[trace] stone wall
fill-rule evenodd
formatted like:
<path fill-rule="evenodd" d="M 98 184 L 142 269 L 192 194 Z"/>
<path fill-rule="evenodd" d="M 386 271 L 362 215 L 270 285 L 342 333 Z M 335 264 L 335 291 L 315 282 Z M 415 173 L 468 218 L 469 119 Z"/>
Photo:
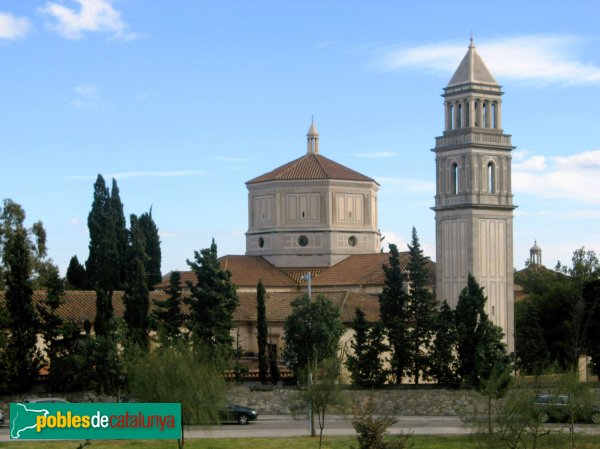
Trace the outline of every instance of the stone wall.
<path fill-rule="evenodd" d="M 371 395 L 375 403 L 375 409 L 377 414 L 411 415 L 434 416 L 445 415 L 454 416 L 469 415 L 481 411 L 482 397 L 477 392 L 470 390 L 450 390 L 435 388 L 386 388 L 381 390 L 367 390 L 349 389 L 345 391 L 352 402 L 365 403 Z M 263 415 L 289 414 L 291 404 L 297 391 L 294 387 L 261 388 L 244 386 L 233 386 L 227 396 L 231 401 L 241 405 L 246 405 L 256 409 Z"/>

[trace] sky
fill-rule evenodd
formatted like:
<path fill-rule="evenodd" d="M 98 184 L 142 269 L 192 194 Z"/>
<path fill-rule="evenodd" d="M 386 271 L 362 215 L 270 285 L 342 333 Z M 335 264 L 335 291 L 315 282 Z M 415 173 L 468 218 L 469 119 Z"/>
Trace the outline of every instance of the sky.
<path fill-rule="evenodd" d="M 306 153 L 306 134 L 313 116 L 320 134 L 320 153 L 379 181 L 379 226 L 387 243 L 396 243 L 403 250 L 415 225 L 426 254 L 435 260 L 435 224 L 434 217 L 435 173 L 433 148 L 444 127 L 442 92 L 467 50 L 471 33 L 479 53 L 503 89 L 502 125 L 513 141 L 514 242 L 514 266 L 522 269 L 535 240 L 542 249 L 544 265 L 553 268 L 558 260 L 568 264 L 573 250 L 582 246 L 600 253 L 600 1 L 546 1 L 541 9 L 535 1 L 305 1 L 3 0 L 0 4 L 0 199 L 9 198 L 25 208 L 28 226 L 40 219 L 47 230 L 49 255 L 64 273 L 72 256 L 87 260 L 89 237 L 86 224 L 97 174 L 116 179 L 127 216 L 151 210 L 162 240 L 162 272 L 188 269 L 186 261 L 215 238 L 220 254 L 244 254 L 247 225 L 247 181 Z"/>

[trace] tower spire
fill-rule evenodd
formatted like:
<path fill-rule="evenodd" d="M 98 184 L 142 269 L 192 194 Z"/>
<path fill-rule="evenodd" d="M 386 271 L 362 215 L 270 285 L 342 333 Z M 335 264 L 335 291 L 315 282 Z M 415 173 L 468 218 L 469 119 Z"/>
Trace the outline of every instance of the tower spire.
<path fill-rule="evenodd" d="M 311 124 L 307 134 L 307 154 L 319 154 L 319 134 L 317 130 L 316 125 L 314 121 L 314 115 L 311 120 Z"/>

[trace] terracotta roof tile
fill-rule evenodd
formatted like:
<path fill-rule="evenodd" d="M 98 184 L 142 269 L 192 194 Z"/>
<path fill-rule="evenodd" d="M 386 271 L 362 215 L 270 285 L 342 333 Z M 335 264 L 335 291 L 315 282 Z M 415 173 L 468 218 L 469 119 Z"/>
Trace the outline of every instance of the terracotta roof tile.
<path fill-rule="evenodd" d="M 370 321 L 378 320 L 379 316 L 379 308 L 378 295 L 353 293 L 345 291 L 333 291 L 335 292 L 317 293 L 312 295 L 322 294 L 330 300 L 341 309 L 342 320 L 347 324 L 354 318 L 355 310 L 358 307 L 364 311 Z M 291 302 L 303 294 L 298 292 L 267 292 L 266 299 L 266 312 L 268 321 L 274 323 L 283 323 L 292 310 Z M 239 305 L 234 314 L 234 320 L 238 322 L 256 322 L 256 293 L 238 293 Z"/>
<path fill-rule="evenodd" d="M 298 284 L 293 279 L 274 266 L 261 256 L 229 255 L 218 258 L 222 268 L 230 271 L 232 275 L 231 279 L 233 284 L 239 287 L 255 287 L 260 279 L 266 287 L 294 287 Z M 195 275 L 192 271 L 181 272 L 181 286 L 185 287 L 188 281 L 196 284 L 197 279 Z M 162 290 L 167 288 L 169 284 L 170 273 L 164 276 L 159 284 L 155 285 L 155 288 Z"/>
<path fill-rule="evenodd" d="M 335 179 L 356 181 L 377 182 L 372 179 L 319 154 L 307 154 L 299 158 L 283 165 L 269 172 L 250 180 L 245 184 L 253 184 L 263 182 L 278 180 L 295 180 L 318 179 Z"/>
<path fill-rule="evenodd" d="M 370 286 L 382 286 L 384 282 L 383 265 L 387 265 L 389 261 L 389 253 L 376 253 L 371 254 L 353 255 L 331 267 L 308 267 L 304 268 L 292 267 L 284 267 L 278 268 L 274 266 L 261 256 L 247 256 L 243 255 L 225 256 L 219 259 L 222 267 L 229 270 L 232 274 L 232 282 L 239 287 L 255 287 L 261 278 L 266 288 L 291 288 L 306 285 L 303 276 L 310 271 L 313 277 L 312 282 L 314 286 L 325 287 Z M 182 286 L 186 286 L 185 281 L 195 282 L 196 278 L 193 272 L 181 272 Z M 409 257 L 409 252 L 400 252 L 400 270 L 406 270 Z M 431 286 L 435 285 L 435 266 L 434 262 L 429 262 Z M 155 286 L 158 289 L 167 289 L 170 275 L 166 274 L 161 283 Z"/>

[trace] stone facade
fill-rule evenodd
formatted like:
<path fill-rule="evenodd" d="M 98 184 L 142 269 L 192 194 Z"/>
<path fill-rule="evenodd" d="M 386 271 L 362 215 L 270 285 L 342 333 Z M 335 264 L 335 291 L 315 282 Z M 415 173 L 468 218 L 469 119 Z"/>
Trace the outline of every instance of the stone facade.
<path fill-rule="evenodd" d="M 379 251 L 380 238 L 377 221 L 377 192 L 379 187 L 376 181 L 326 158 L 319 154 L 318 140 L 319 136 L 313 121 L 307 135 L 307 155 L 247 182 L 248 194 L 248 230 L 246 234 L 246 255 L 261 256 L 277 267 L 327 267 L 335 265 L 350 255 L 375 253 Z"/>
<path fill-rule="evenodd" d="M 437 138 L 434 150 L 436 157 L 436 192 L 434 209 L 436 220 L 436 290 L 438 299 L 447 300 L 452 307 L 456 306 L 460 292 L 466 285 L 468 274 L 473 274 L 487 295 L 486 312 L 492 321 L 503 329 L 509 352 L 514 351 L 513 223 L 513 209 L 511 183 L 511 137 L 503 133 L 501 126 L 501 89 L 477 53 L 472 41 L 468 51 L 445 90 L 445 127 L 443 136 Z"/>

